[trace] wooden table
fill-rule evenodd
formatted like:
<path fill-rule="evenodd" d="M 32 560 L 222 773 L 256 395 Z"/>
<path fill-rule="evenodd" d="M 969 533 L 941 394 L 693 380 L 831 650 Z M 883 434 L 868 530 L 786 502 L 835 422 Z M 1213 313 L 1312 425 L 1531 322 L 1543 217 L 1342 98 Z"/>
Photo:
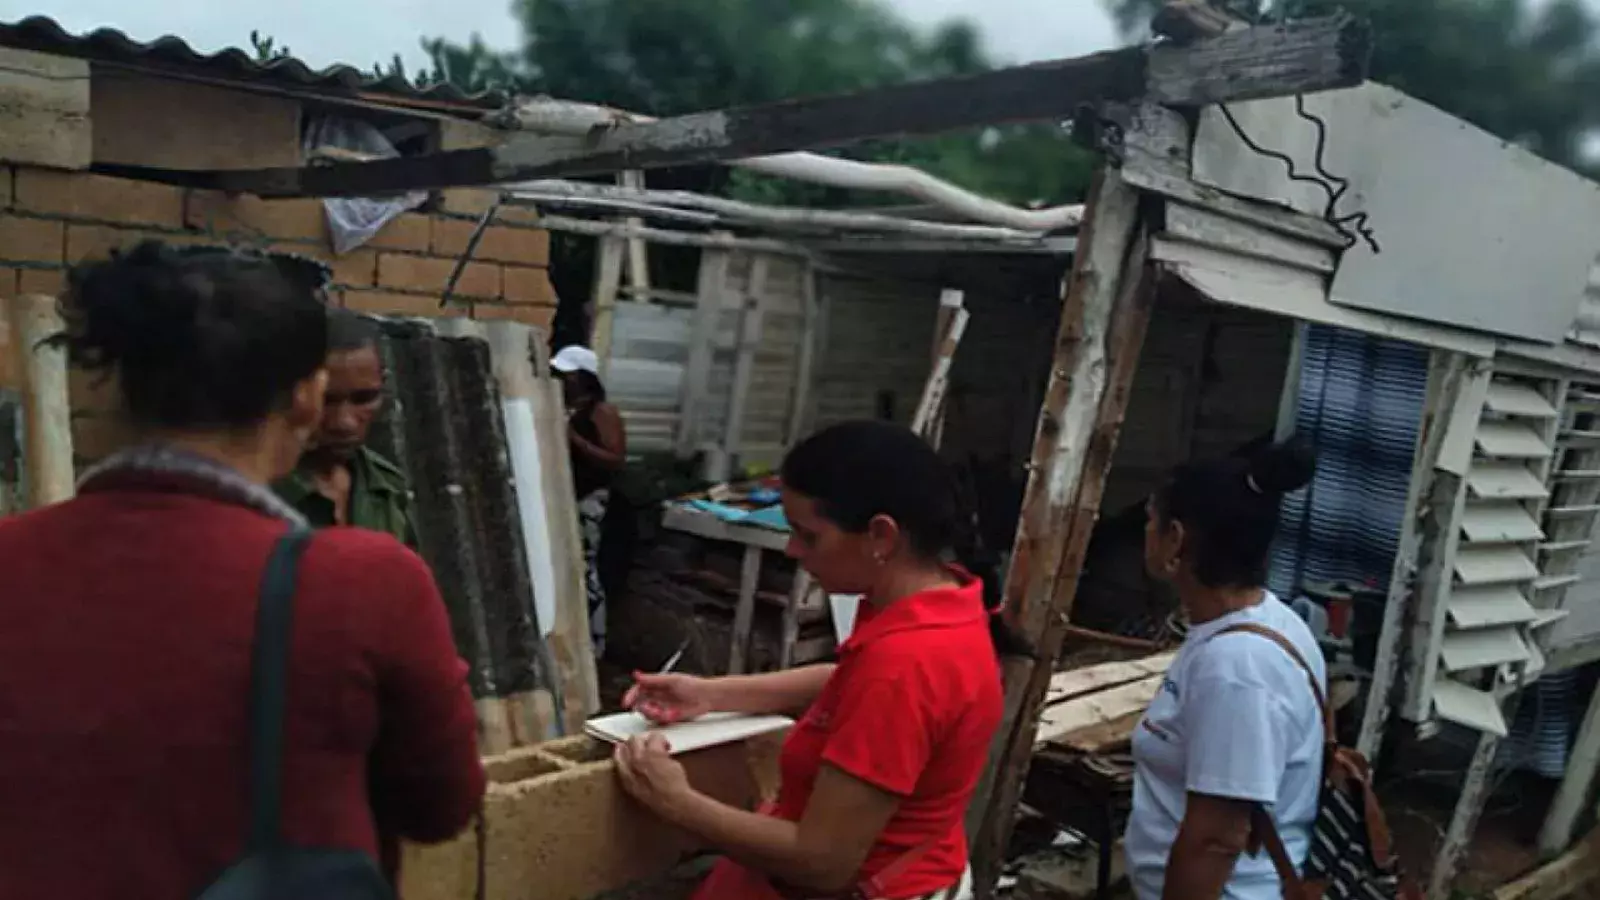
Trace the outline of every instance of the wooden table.
<path fill-rule="evenodd" d="M 710 513 L 670 502 L 664 510 L 662 527 L 707 539 L 735 543 L 744 547 L 738 595 L 727 672 L 731 675 L 744 673 L 749 651 L 757 591 L 764 552 L 784 553 L 790 534 L 763 527 L 730 523 Z M 800 613 L 818 602 L 811 577 L 801 568 L 797 568 L 793 586 L 784 605 L 778 667 L 787 668 L 792 665 L 795 645 L 798 638 Z"/>

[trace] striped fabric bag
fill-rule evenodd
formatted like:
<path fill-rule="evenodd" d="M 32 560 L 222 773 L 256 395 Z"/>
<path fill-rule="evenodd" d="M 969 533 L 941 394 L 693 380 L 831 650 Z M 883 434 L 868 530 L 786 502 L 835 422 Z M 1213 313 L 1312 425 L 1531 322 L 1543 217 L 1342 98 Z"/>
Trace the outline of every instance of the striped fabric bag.
<path fill-rule="evenodd" d="M 1278 632 L 1255 623 L 1240 623 L 1217 633 L 1248 632 L 1271 640 L 1287 652 L 1306 674 L 1322 714 L 1325 733 L 1324 775 L 1317 816 L 1312 825 L 1310 849 L 1303 871 L 1297 871 L 1266 808 L 1258 805 L 1253 811 L 1249 852 L 1267 851 L 1280 875 L 1285 900 L 1423 900 L 1418 884 L 1402 871 L 1392 846 L 1391 834 L 1373 786 L 1370 764 L 1358 751 L 1337 745 L 1333 714 L 1311 667 L 1295 646 Z"/>

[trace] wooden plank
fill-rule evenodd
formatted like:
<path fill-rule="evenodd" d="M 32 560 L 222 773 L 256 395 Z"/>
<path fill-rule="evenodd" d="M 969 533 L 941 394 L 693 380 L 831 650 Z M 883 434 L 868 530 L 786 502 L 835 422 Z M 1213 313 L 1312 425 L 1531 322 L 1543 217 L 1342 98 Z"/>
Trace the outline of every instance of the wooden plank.
<path fill-rule="evenodd" d="M 786 432 L 786 442 L 791 448 L 804 437 L 811 421 L 812 392 L 821 322 L 820 305 L 816 288 L 817 273 L 814 265 L 808 260 L 802 270 L 802 333 L 796 385 Z"/>
<path fill-rule="evenodd" d="M 970 316 L 966 309 L 956 309 L 945 333 L 932 369 L 926 382 L 912 421 L 911 429 L 926 438 L 930 436 L 936 417 L 942 408 L 954 355 L 965 332 Z"/>
<path fill-rule="evenodd" d="M 679 406 L 679 420 L 676 441 L 679 456 L 689 456 L 697 449 L 702 438 L 699 422 L 708 397 L 713 350 L 713 339 L 725 301 L 726 284 L 731 255 L 729 251 L 708 249 L 701 253 L 696 293 L 698 298 L 691 327 L 691 341 Z"/>
<path fill-rule="evenodd" d="M 1156 268 L 1149 263 L 1150 235 L 1140 219 L 1137 194 L 1113 171 L 1102 171 L 1094 192 L 1070 283 L 1040 421 L 1006 595 L 1015 610 L 1014 619 L 1044 662 L 1007 661 L 1007 711 L 996 739 L 997 756 L 970 810 L 979 885 L 992 884 L 998 874 L 1033 747 L 1039 706 L 1048 688 L 1052 660 L 1059 654 L 1089 540 L 1095 523 L 1156 293 Z"/>
<path fill-rule="evenodd" d="M 1070 118 L 1081 106 L 1110 102 L 1131 103 L 1145 99 L 1175 107 L 1281 96 L 1353 86 L 1364 80 L 1373 37 L 1365 24 L 1343 15 L 1233 32 L 1189 46 L 1131 47 L 1074 59 L 1001 69 L 976 75 L 881 88 L 848 95 L 790 100 L 764 105 L 704 112 L 646 123 L 627 123 L 579 137 L 515 134 L 496 147 L 453 151 L 420 157 L 308 168 L 188 172 L 119 166 L 113 174 L 263 196 L 364 196 L 417 189 L 570 177 L 713 162 L 844 145 L 875 138 L 934 134 L 983 126 Z"/>
<path fill-rule="evenodd" d="M 1487 543 L 1515 543 L 1541 540 L 1546 536 L 1538 524 L 1520 504 L 1514 502 L 1506 503 L 1469 503 L 1463 513 L 1461 526 L 1467 540 L 1476 544 Z"/>
<path fill-rule="evenodd" d="M 1140 709 L 1118 718 L 1063 735 L 1053 740 L 1051 746 L 1088 754 L 1100 754 L 1126 747 L 1130 742 L 1133 731 L 1144 716 L 1144 710 Z"/>
<path fill-rule="evenodd" d="M 1558 411 L 1545 396 L 1525 384 L 1501 380 L 1496 380 L 1490 385 L 1486 398 L 1486 408 L 1490 411 L 1499 414 L 1544 419 L 1555 417 Z"/>
<path fill-rule="evenodd" d="M 1034 737 L 1034 746 L 1044 745 L 1093 726 L 1105 724 L 1145 710 L 1156 695 L 1165 679 L 1165 675 L 1156 675 L 1112 689 L 1089 694 L 1045 708 L 1040 717 Z"/>
<path fill-rule="evenodd" d="M 1547 858 L 1562 853 L 1571 845 L 1579 819 L 1592 801 L 1597 770 L 1600 770 L 1600 690 L 1594 690 L 1592 694 L 1558 790 L 1550 805 L 1538 838 L 1539 851 Z"/>
<path fill-rule="evenodd" d="M 755 596 L 760 574 L 762 550 L 755 546 L 746 546 L 742 560 L 739 592 L 735 614 L 727 675 L 743 675 L 754 617 Z"/>
<path fill-rule="evenodd" d="M 1570 851 L 1530 874 L 1501 887 L 1491 895 L 1491 900 L 1557 900 L 1587 896 L 1582 890 L 1600 879 L 1600 830 L 1586 838 Z"/>
<path fill-rule="evenodd" d="M 782 631 L 780 639 L 779 669 L 789 669 L 794 663 L 794 656 L 799 630 L 799 613 L 807 604 L 807 599 L 814 587 L 813 579 L 803 567 L 797 567 L 794 577 L 792 588 L 782 612 Z"/>
<path fill-rule="evenodd" d="M 1517 500 L 1542 499 L 1548 497 L 1548 491 L 1544 485 L 1529 469 L 1526 463 L 1517 461 L 1495 461 L 1483 460 L 1473 462 L 1468 478 L 1468 487 L 1474 497 L 1491 500 Z"/>
<path fill-rule="evenodd" d="M 1536 616 L 1535 610 L 1515 585 L 1489 585 L 1474 587 L 1461 586 L 1452 591 L 1448 601 L 1448 613 L 1451 625 L 1461 629 L 1471 629 L 1520 624 L 1533 621 Z"/>
<path fill-rule="evenodd" d="M 610 364 L 613 324 L 623 265 L 624 243 L 618 238 L 602 237 L 597 240 L 594 281 L 589 305 L 590 323 L 590 347 L 597 355 L 600 361 L 602 379 L 606 374 Z"/>
<path fill-rule="evenodd" d="M 750 275 L 746 295 L 743 299 L 738 329 L 738 339 L 722 439 L 723 458 L 730 467 L 734 460 L 742 454 L 744 446 L 744 425 L 751 384 L 755 369 L 755 361 L 764 330 L 765 296 L 769 258 L 763 254 L 752 254 Z"/>
<path fill-rule="evenodd" d="M 1421 519 L 1416 555 L 1417 569 L 1415 592 L 1409 611 L 1409 664 L 1400 709 L 1404 717 L 1417 723 L 1427 720 L 1438 666 L 1437 648 L 1448 623 L 1448 598 L 1453 585 L 1461 534 L 1459 523 L 1466 501 L 1466 476 L 1473 464 L 1472 451 L 1485 395 L 1493 371 L 1488 361 L 1435 351 L 1435 362 L 1456 373 L 1448 377 L 1457 383 L 1438 395 L 1427 409 L 1429 427 L 1437 430 L 1438 447 L 1432 454 L 1434 469 L 1419 479 L 1414 471 L 1412 491 L 1421 490 L 1416 508 Z M 1378 752 L 1382 729 L 1368 726 L 1383 719 L 1383 703 L 1369 703 L 1363 727 L 1361 749 L 1370 755 Z M 1405 617 L 1396 621 L 1395 653 L 1401 649 L 1398 635 Z M 1402 616 L 1392 605 L 1386 612 L 1386 630 L 1391 616 Z M 1398 574 L 1394 575 L 1390 587 L 1405 590 Z"/>
<path fill-rule="evenodd" d="M 1107 663 L 1055 673 L 1051 678 L 1044 705 L 1049 706 L 1083 695 L 1145 679 L 1151 676 L 1164 673 L 1176 657 L 1176 653 L 1167 653 L 1136 660 Z"/>
<path fill-rule="evenodd" d="M 786 549 L 789 538 L 787 533 L 752 525 L 739 525 L 726 522 L 709 513 L 670 503 L 663 511 L 662 527 L 691 534 L 711 540 L 727 541 L 781 553 Z"/>
<path fill-rule="evenodd" d="M 1368 758 L 1376 761 L 1398 686 L 1403 647 L 1408 633 L 1406 622 L 1414 610 L 1430 611 L 1423 597 L 1436 597 L 1449 570 L 1442 556 L 1448 547 L 1443 535 L 1460 534 L 1442 514 L 1454 512 L 1461 485 L 1436 484 L 1439 460 L 1448 421 L 1467 390 L 1474 366 L 1466 356 L 1435 350 L 1430 355 L 1427 398 L 1415 445 L 1404 517 L 1388 588 L 1384 617 L 1374 661 L 1374 676 L 1365 707 L 1357 747 Z M 1434 498 L 1450 503 L 1447 509 L 1430 505 Z M 1442 633 L 1445 623 L 1442 616 L 1434 616 Z M 1455 476 L 1442 475 L 1446 482 Z"/>
<path fill-rule="evenodd" d="M 1452 895 L 1453 882 L 1458 864 L 1467 849 L 1490 791 L 1490 777 L 1501 736 L 1485 732 L 1480 738 L 1468 769 L 1464 785 L 1447 828 L 1444 841 L 1436 856 L 1431 872 L 1427 895 L 1430 900 L 1448 900 Z"/>
<path fill-rule="evenodd" d="M 26 295 L 5 302 L 13 353 L 17 358 L 23 417 L 23 454 L 25 502 L 32 509 L 70 499 L 76 490 L 66 349 L 48 342 L 65 329 L 54 296 Z"/>

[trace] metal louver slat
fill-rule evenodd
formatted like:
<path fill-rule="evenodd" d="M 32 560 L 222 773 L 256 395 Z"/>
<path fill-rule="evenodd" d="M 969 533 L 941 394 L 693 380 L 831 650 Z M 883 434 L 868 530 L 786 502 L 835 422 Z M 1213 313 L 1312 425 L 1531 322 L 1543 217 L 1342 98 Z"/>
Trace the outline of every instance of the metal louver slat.
<path fill-rule="evenodd" d="M 1538 614 L 1515 585 L 1491 585 L 1478 587 L 1459 587 L 1451 593 L 1448 603 L 1449 623 L 1460 630 L 1520 624 L 1534 621 Z"/>
<path fill-rule="evenodd" d="M 1478 448 L 1484 455 L 1509 459 L 1548 459 L 1552 454 L 1552 450 L 1536 431 L 1528 425 L 1517 421 L 1486 421 L 1480 424 L 1475 440 Z"/>
<path fill-rule="evenodd" d="M 1536 390 L 1524 384 L 1497 380 L 1490 384 L 1486 398 L 1485 408 L 1499 414 L 1549 419 L 1557 416 L 1557 410 L 1546 398 Z"/>
<path fill-rule="evenodd" d="M 1435 714 L 1440 718 L 1471 729 L 1505 737 L 1508 733 L 1507 725 L 1498 701 L 1491 693 L 1472 688 L 1448 678 L 1440 678 L 1433 683 L 1432 697 Z"/>
<path fill-rule="evenodd" d="M 1526 463 L 1514 461 L 1505 462 L 1478 460 L 1473 463 L 1467 479 L 1470 492 L 1475 497 L 1487 500 L 1529 500 L 1546 498 L 1549 492 L 1544 485 L 1528 467 Z"/>
<path fill-rule="evenodd" d="M 1538 524 L 1519 503 L 1486 503 L 1468 506 L 1463 512 L 1462 529 L 1467 539 L 1474 543 L 1510 543 L 1542 540 L 1545 534 Z"/>
<path fill-rule="evenodd" d="M 1445 670 L 1452 673 L 1474 669 L 1528 661 L 1530 657 L 1528 646 L 1515 627 L 1503 627 L 1458 631 L 1445 635 L 1441 647 L 1441 661 Z"/>
<path fill-rule="evenodd" d="M 1500 584 L 1531 580 L 1539 575 L 1538 568 L 1528 556 L 1516 546 L 1492 545 L 1484 547 L 1463 546 L 1459 548 L 1455 561 L 1455 574 L 1460 583 L 1467 586 L 1491 584 Z"/>

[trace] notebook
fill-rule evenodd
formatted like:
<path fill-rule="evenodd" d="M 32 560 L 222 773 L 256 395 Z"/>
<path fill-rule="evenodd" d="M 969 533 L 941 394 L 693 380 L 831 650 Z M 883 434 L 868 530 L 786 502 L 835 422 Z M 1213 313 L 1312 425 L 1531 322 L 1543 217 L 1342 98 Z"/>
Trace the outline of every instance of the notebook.
<path fill-rule="evenodd" d="M 672 753 L 677 754 L 740 741 L 761 735 L 783 730 L 793 725 L 793 719 L 779 715 L 753 715 L 725 712 L 710 713 L 695 720 L 667 725 L 656 725 L 637 713 L 625 712 L 594 718 L 585 723 L 584 730 L 590 737 L 613 744 L 625 742 L 633 737 L 649 733 L 657 733 L 667 738 Z"/>

